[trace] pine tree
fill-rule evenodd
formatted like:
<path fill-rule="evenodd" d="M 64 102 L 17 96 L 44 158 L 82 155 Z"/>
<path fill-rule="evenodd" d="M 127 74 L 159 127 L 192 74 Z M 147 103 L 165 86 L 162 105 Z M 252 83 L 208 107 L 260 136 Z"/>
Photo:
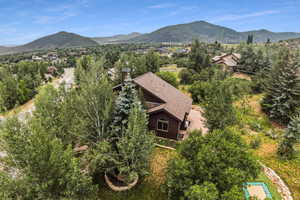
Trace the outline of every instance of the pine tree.
<path fill-rule="evenodd" d="M 118 153 L 117 159 L 119 158 L 117 169 L 118 167 L 119 176 L 125 177 L 126 182 L 129 183 L 133 181 L 136 176 L 143 176 L 148 174 L 149 162 L 153 147 L 154 143 L 154 135 L 148 131 L 148 117 L 145 110 L 143 109 L 140 101 L 136 97 L 130 111 L 128 118 L 128 127 L 123 133 L 116 145 Z"/>
<path fill-rule="evenodd" d="M 264 111 L 270 116 L 270 118 L 282 124 L 286 124 L 290 121 L 290 117 L 294 115 L 296 111 L 300 104 L 300 82 L 298 74 L 299 64 L 294 60 L 292 58 L 289 51 L 285 49 L 280 51 L 279 56 L 277 61 L 273 67 L 266 83 L 266 94 L 262 102 L 262 106 Z"/>
<path fill-rule="evenodd" d="M 280 144 L 277 152 L 279 156 L 283 157 L 284 158 L 289 159 L 293 158 L 294 154 L 295 151 L 294 146 L 300 139 L 300 115 L 296 115 L 298 116 L 292 118 L 287 128 L 283 137 L 283 139 Z"/>
<path fill-rule="evenodd" d="M 203 48 L 198 40 L 195 40 L 192 45 L 191 51 L 189 57 L 191 64 L 191 68 L 194 70 L 199 73 L 204 69 L 211 66 L 210 58 L 206 51 L 206 48 Z"/>
<path fill-rule="evenodd" d="M 248 35 L 247 42 L 247 44 L 252 44 L 253 42 L 253 38 L 255 37 L 251 34 L 252 35 Z"/>
<path fill-rule="evenodd" d="M 263 58 L 262 52 L 259 52 L 257 55 L 251 45 L 244 47 L 243 47 L 241 51 L 241 59 L 240 59 L 236 68 L 237 71 L 239 71 L 250 74 L 254 74 L 259 70 L 260 66 L 259 67 L 259 62 L 263 62 L 264 56 Z"/>
<path fill-rule="evenodd" d="M 114 136 L 118 136 L 122 134 L 122 133 L 127 127 L 129 114 L 133 104 L 135 97 L 136 99 L 137 93 L 135 87 L 135 85 L 133 84 L 131 79 L 127 80 L 125 80 L 125 84 L 122 88 L 121 92 L 117 98 L 115 105 L 114 114 L 114 118 L 112 124 L 112 132 Z"/>

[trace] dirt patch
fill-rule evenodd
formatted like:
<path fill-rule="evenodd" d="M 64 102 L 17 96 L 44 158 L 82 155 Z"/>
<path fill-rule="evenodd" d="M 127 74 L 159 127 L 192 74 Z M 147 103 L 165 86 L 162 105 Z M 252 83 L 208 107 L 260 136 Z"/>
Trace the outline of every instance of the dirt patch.
<path fill-rule="evenodd" d="M 235 73 L 231 76 L 234 78 L 244 79 L 247 80 L 251 81 L 251 77 L 249 75 L 242 73 Z"/>
<path fill-rule="evenodd" d="M 257 152 L 258 156 L 262 157 L 266 157 L 273 156 L 275 153 L 276 155 L 277 148 L 277 144 L 268 143 L 264 143 L 264 145 L 263 143 Z"/>

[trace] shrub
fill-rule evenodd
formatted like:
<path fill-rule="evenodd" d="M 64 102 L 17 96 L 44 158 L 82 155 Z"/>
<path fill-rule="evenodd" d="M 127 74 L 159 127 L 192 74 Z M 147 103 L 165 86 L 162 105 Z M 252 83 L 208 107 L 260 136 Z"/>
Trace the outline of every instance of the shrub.
<path fill-rule="evenodd" d="M 252 149 L 256 149 L 260 147 L 261 143 L 261 138 L 259 137 L 254 138 L 252 141 L 251 139 L 250 146 Z"/>
<path fill-rule="evenodd" d="M 274 140 L 278 138 L 278 134 L 272 129 L 265 132 L 265 134 L 266 136 L 272 138 L 270 139 L 274 139 Z"/>
<path fill-rule="evenodd" d="M 191 70 L 185 69 L 181 70 L 179 73 L 180 83 L 183 84 L 191 84 L 192 82 L 192 78 L 193 74 Z"/>
<path fill-rule="evenodd" d="M 170 84 L 176 88 L 178 88 L 179 84 L 179 83 L 175 75 L 171 72 L 160 72 L 156 73 L 158 76 Z"/>
<path fill-rule="evenodd" d="M 189 88 L 189 92 L 191 93 L 193 101 L 196 103 L 202 103 L 206 102 L 208 98 L 211 91 L 211 84 L 208 82 L 196 82 Z"/>

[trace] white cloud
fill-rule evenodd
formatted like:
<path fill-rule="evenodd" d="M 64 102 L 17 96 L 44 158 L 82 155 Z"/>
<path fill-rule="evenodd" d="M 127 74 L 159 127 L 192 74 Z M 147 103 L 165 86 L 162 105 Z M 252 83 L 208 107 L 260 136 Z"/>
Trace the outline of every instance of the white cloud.
<path fill-rule="evenodd" d="M 277 14 L 281 12 L 277 10 L 266 10 L 264 11 L 256 12 L 245 14 L 235 15 L 237 14 L 231 14 L 217 17 L 210 20 L 211 22 L 215 23 L 215 22 L 232 21 L 244 19 L 263 16 L 274 14 Z"/>
<path fill-rule="evenodd" d="M 184 6 L 179 8 L 174 10 L 175 11 L 170 12 L 168 16 L 173 16 L 178 15 L 184 13 L 186 13 L 188 11 L 194 10 L 199 8 L 196 6 Z"/>
<path fill-rule="evenodd" d="M 168 8 L 176 6 L 175 4 L 170 3 L 167 3 L 163 4 L 159 4 L 150 6 L 147 8 L 155 9 L 159 9 Z"/>
<path fill-rule="evenodd" d="M 34 21 L 33 22 L 37 24 L 51 24 L 61 22 L 66 20 L 72 17 L 74 17 L 78 15 L 76 12 L 65 12 L 63 13 L 61 14 L 63 15 L 53 16 L 36 16 Z"/>

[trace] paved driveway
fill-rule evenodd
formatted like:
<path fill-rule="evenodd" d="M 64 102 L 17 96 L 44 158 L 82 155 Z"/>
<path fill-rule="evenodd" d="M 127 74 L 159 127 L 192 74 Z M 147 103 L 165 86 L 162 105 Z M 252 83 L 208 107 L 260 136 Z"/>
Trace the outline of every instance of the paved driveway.
<path fill-rule="evenodd" d="M 208 128 L 205 127 L 205 119 L 203 116 L 203 111 L 200 106 L 193 105 L 188 117 L 188 121 L 190 121 L 190 124 L 187 130 L 187 131 L 180 132 L 184 134 L 183 140 L 184 139 L 188 138 L 190 132 L 194 130 L 201 130 L 203 135 L 207 134 L 208 132 Z"/>

